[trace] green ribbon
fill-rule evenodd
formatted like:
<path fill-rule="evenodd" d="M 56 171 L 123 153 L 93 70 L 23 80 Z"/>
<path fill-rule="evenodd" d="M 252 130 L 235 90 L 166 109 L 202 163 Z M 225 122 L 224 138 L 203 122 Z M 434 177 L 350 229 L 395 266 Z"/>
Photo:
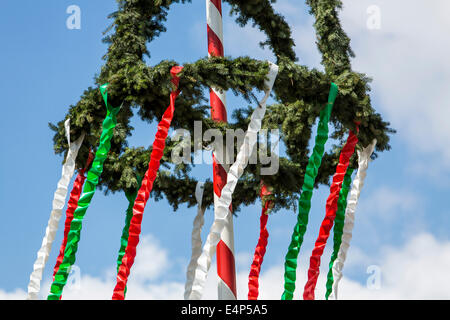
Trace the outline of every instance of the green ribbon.
<path fill-rule="evenodd" d="M 347 205 L 347 197 L 349 192 L 352 179 L 351 179 L 354 169 L 349 168 L 346 173 L 341 190 L 339 196 L 338 205 L 338 209 L 336 214 L 334 230 L 334 244 L 333 251 L 329 265 L 329 271 L 327 276 L 327 280 L 326 287 L 327 288 L 326 295 L 327 300 L 332 292 L 332 288 L 334 280 L 333 277 L 333 266 L 336 259 L 337 259 L 340 248 L 342 242 L 342 238 L 345 221 L 345 213 Z"/>
<path fill-rule="evenodd" d="M 288 251 L 285 259 L 284 290 L 281 300 L 292 300 L 295 289 L 297 262 L 298 255 L 301 247 L 308 222 L 312 196 L 315 182 L 322 160 L 325 148 L 325 144 L 328 139 L 329 130 L 328 125 L 333 107 L 338 93 L 338 86 L 332 82 L 330 90 L 327 106 L 321 111 L 313 153 L 310 157 L 307 166 L 299 202 L 299 211 L 296 225 L 295 225 Z"/>
<path fill-rule="evenodd" d="M 121 240 L 121 244 L 118 255 L 117 262 L 117 273 L 119 270 L 120 266 L 122 263 L 123 256 L 125 255 L 125 251 L 128 243 L 129 231 L 131 220 L 133 216 L 133 209 L 135 201 L 137 196 L 138 190 L 142 182 L 142 177 L 137 175 L 138 188 L 133 191 L 129 191 L 125 193 L 125 195 L 129 202 L 129 205 L 126 211 L 125 224 L 122 231 Z M 127 289 L 125 287 L 125 294 Z"/>
<path fill-rule="evenodd" d="M 116 117 L 121 107 L 114 108 L 109 105 L 107 99 L 107 83 L 99 88 L 102 94 L 107 110 L 107 114 L 102 126 L 103 130 L 100 138 L 100 142 L 91 168 L 88 173 L 81 197 L 80 197 L 77 208 L 74 213 L 74 218 L 71 224 L 66 248 L 64 254 L 64 258 L 51 286 L 50 294 L 48 296 L 48 300 L 59 300 L 69 275 L 71 268 L 75 262 L 82 226 L 82 222 L 84 217 L 93 197 L 101 175 L 103 171 L 103 166 L 111 146 L 111 141 L 117 122 Z"/>

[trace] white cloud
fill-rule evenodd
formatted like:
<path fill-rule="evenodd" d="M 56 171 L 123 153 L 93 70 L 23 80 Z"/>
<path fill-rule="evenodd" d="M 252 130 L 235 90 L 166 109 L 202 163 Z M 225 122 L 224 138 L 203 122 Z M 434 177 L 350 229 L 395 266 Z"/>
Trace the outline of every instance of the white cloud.
<path fill-rule="evenodd" d="M 450 266 L 450 241 L 441 242 L 429 234 L 420 234 L 413 238 L 402 248 L 386 248 L 379 265 L 382 273 L 381 286 L 381 290 L 369 290 L 346 279 L 345 280 L 340 291 L 343 298 L 380 299 L 450 299 L 450 294 L 448 287 L 450 284 L 450 275 L 447 273 Z"/>
<path fill-rule="evenodd" d="M 375 191 L 368 196 L 364 196 L 361 200 L 358 206 L 358 211 L 364 212 L 364 216 L 371 216 L 371 218 L 380 219 L 387 222 L 397 219 L 404 218 L 406 215 L 411 216 L 413 215 L 417 217 L 422 209 L 421 198 L 413 191 L 405 189 L 399 189 L 388 186 L 378 186 Z"/>
<path fill-rule="evenodd" d="M 351 39 L 351 45 L 356 55 L 352 62 L 355 70 L 364 73 L 373 78 L 371 95 L 374 107 L 398 131 L 397 136 L 407 143 L 412 154 L 423 156 L 433 155 L 432 166 L 450 172 L 450 148 L 446 147 L 450 138 L 450 127 L 447 122 L 450 117 L 450 104 L 446 94 L 450 85 L 450 43 L 446 34 L 450 27 L 450 21 L 446 14 L 450 8 L 450 3 L 446 0 L 436 0 L 431 4 L 427 2 L 416 2 L 412 4 L 407 0 L 390 1 L 386 0 L 363 0 L 357 1 L 343 0 L 344 8 L 339 15 L 344 29 Z M 314 17 L 307 14 L 308 6 L 293 0 L 278 0 L 274 6 L 276 11 L 284 15 L 291 26 L 299 62 L 322 70 L 321 57 L 316 45 L 316 35 L 313 27 Z M 265 40 L 266 36 L 250 24 L 242 28 L 235 23 L 234 18 L 224 14 L 224 42 L 226 54 L 234 56 L 248 55 L 257 59 L 275 59 L 269 49 L 260 49 L 259 43 Z M 379 6 L 381 14 L 381 30 L 368 30 L 367 23 L 369 16 L 366 9 L 374 5 Z M 193 25 L 191 34 L 196 35 L 205 27 L 203 23 Z M 193 37 L 194 41 L 198 41 L 198 36 Z"/>
<path fill-rule="evenodd" d="M 372 253 L 379 252 L 379 248 L 394 241 L 398 242 L 402 240 L 406 241 L 422 231 L 430 229 L 429 199 L 417 190 L 411 188 L 407 186 L 385 185 L 377 185 L 371 186 L 369 181 L 366 189 L 362 194 L 357 207 L 354 235 L 359 239 L 361 245 Z M 369 261 L 373 262 L 373 258 Z"/>
<path fill-rule="evenodd" d="M 445 94 L 450 86 L 450 41 L 447 41 L 447 31 L 450 26 L 448 18 L 445 14 L 450 8 L 450 2 L 442 0 L 431 3 L 417 1 L 413 4 L 408 0 L 388 1 L 374 0 L 350 1 L 346 0 L 342 18 L 343 25 L 352 40 L 352 46 L 356 54 L 354 61 L 354 68 L 373 77 L 374 95 L 380 103 L 374 104 L 375 108 L 379 109 L 398 131 L 398 135 L 407 142 L 412 150 L 427 154 L 432 153 L 437 157 L 444 156 L 443 166 L 450 167 L 450 149 L 445 147 L 450 137 L 450 127 L 447 122 L 450 115 L 449 102 Z M 381 11 L 381 30 L 369 30 L 366 26 L 367 17 L 366 10 L 371 5 L 378 5 Z"/>
<path fill-rule="evenodd" d="M 11 292 L 7 292 L 3 290 L 0 290 L 0 300 L 21 300 L 25 299 L 26 295 L 26 293 L 24 290 L 20 289 L 17 289 Z"/>
<path fill-rule="evenodd" d="M 450 3 L 445 0 L 437 0 L 432 3 L 419 2 L 412 4 L 407 0 L 390 1 L 386 0 L 366 0 L 356 1 L 344 0 L 344 8 L 340 16 L 344 29 L 351 39 L 351 44 L 356 56 L 352 63 L 355 70 L 365 73 L 374 79 L 372 84 L 373 90 L 371 94 L 375 108 L 398 132 L 398 136 L 409 145 L 411 151 L 416 154 L 425 155 L 433 154 L 433 158 L 440 159 L 432 163 L 446 170 L 450 170 L 450 148 L 445 148 L 450 138 L 450 127 L 447 122 L 450 117 L 450 104 L 446 94 L 450 85 L 450 43 L 446 34 L 450 27 L 450 21 L 446 14 L 450 8 Z M 320 62 L 321 58 L 315 43 L 316 37 L 313 27 L 314 17 L 306 15 L 307 7 L 292 0 L 279 0 L 275 5 L 276 10 L 285 16 L 292 29 L 292 34 L 296 45 L 296 52 L 300 59 L 300 63 L 321 69 Z M 265 35 L 249 25 L 243 29 L 236 25 L 233 20 L 229 19 L 225 21 L 226 52 L 236 56 L 246 54 L 260 59 L 271 58 L 269 50 L 262 51 L 257 44 L 265 39 Z M 381 30 L 368 30 L 367 25 L 368 16 L 367 7 L 377 5 L 381 11 Z"/>
<path fill-rule="evenodd" d="M 133 268 L 133 277 L 139 281 L 143 281 L 154 280 L 166 270 L 170 267 L 170 263 L 167 251 L 162 250 L 156 238 L 150 235 L 147 235 L 140 240 L 139 247 L 139 253 L 136 258 L 136 263 Z"/>
<path fill-rule="evenodd" d="M 420 234 L 413 238 L 402 247 L 386 247 L 381 257 L 377 259 L 381 274 L 380 289 L 368 289 L 365 283 L 361 283 L 345 277 L 345 269 L 339 292 L 340 299 L 450 299 L 450 293 L 448 289 L 450 283 L 450 276 L 448 272 L 450 265 L 450 242 L 441 242 L 429 234 Z M 283 269 L 279 267 L 274 267 L 263 273 L 261 280 L 261 299 L 279 299 L 282 292 Z M 316 289 L 316 299 L 323 299 L 325 294 L 326 268 L 321 268 L 321 272 Z M 306 280 L 306 265 L 301 265 L 298 273 L 297 290 L 295 298 L 299 298 Z M 247 289 L 242 283 L 247 279 L 239 278 L 241 292 Z M 350 256 L 352 255 L 355 248 L 350 248 Z M 365 269 L 368 265 L 362 264 Z"/>
<path fill-rule="evenodd" d="M 137 249 L 137 256 L 129 278 L 128 285 L 127 298 L 131 300 L 142 299 L 147 299 L 151 300 L 158 299 L 176 299 L 182 296 L 184 291 L 184 284 L 177 282 L 161 282 L 157 280 L 166 272 L 173 272 L 179 270 L 174 270 L 175 264 L 169 257 L 168 251 L 160 245 L 157 239 L 151 235 L 145 235 L 141 239 Z M 104 272 L 103 277 L 94 277 L 84 274 L 81 268 L 81 276 L 80 283 L 66 287 L 63 296 L 64 299 L 110 299 L 114 289 L 116 273 L 115 268 L 110 268 Z M 51 283 L 47 281 L 44 286 L 43 292 L 48 292 Z"/>
<path fill-rule="evenodd" d="M 446 190 L 450 188 L 450 179 L 447 178 L 448 174 L 449 165 L 444 158 L 440 157 L 428 156 L 429 157 L 423 156 L 425 157 L 414 157 L 405 167 L 405 174 L 409 176 L 432 184 L 442 190 Z"/>
<path fill-rule="evenodd" d="M 387 246 L 381 249 L 382 254 L 377 258 L 371 258 L 371 263 L 375 260 L 381 271 L 381 286 L 379 290 L 368 289 L 365 284 L 345 277 L 345 273 L 339 290 L 341 299 L 450 299 L 450 275 L 448 271 L 450 267 L 450 241 L 441 241 L 429 234 L 419 234 L 400 247 Z M 129 281 L 127 299 L 183 299 L 184 283 L 173 281 L 156 281 L 166 272 L 171 272 L 169 265 L 169 253 L 163 248 L 157 247 L 155 243 L 144 241 L 139 249 L 138 258 Z M 93 277 L 89 275 L 82 275 L 79 289 L 67 286 L 63 295 L 63 299 L 110 299 L 115 281 L 114 271 L 106 270 L 103 277 Z M 260 280 L 260 299 L 279 300 L 283 289 L 283 265 L 268 267 L 263 269 Z M 243 265 L 239 269 L 237 280 L 239 299 L 247 299 L 248 266 Z M 208 299 L 217 299 L 216 284 L 218 279 L 215 274 L 216 266 L 212 265 L 203 298 Z M 296 299 L 300 299 L 306 279 L 308 259 L 302 259 L 298 269 Z M 350 248 L 348 267 L 357 263 L 364 269 L 369 266 L 368 258 L 356 248 Z M 327 265 L 323 262 L 316 290 L 316 299 L 324 299 Z M 24 299 L 26 294 L 23 290 L 18 289 L 12 292 L 7 292 L 0 290 L 0 299 Z M 163 259 L 160 270 L 149 269 L 147 275 L 143 266 L 147 265 L 155 257 L 167 256 L 167 260 Z M 154 255 L 147 256 L 139 254 L 139 252 L 149 252 L 153 250 Z M 43 287 L 43 293 L 47 291 L 50 284 L 48 280 Z M 147 241 L 153 237 L 146 237 Z M 247 255 L 237 255 L 243 257 Z"/>

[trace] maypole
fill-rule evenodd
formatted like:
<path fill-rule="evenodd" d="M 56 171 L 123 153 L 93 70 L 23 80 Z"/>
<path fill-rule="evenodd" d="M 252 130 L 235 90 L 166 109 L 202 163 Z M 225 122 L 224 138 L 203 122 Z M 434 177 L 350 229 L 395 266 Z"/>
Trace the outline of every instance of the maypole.
<path fill-rule="evenodd" d="M 199 300 L 202 298 L 212 258 L 216 252 L 222 234 L 227 225 L 228 217 L 231 214 L 229 209 L 231 205 L 233 194 L 236 188 L 238 180 L 241 178 L 248 164 L 251 155 L 257 143 L 257 136 L 261 128 L 262 122 L 266 112 L 266 104 L 271 92 L 278 73 L 278 66 L 269 62 L 270 69 L 265 82 L 265 96 L 261 101 L 258 108 L 253 111 L 250 122 L 242 144 L 237 155 L 236 160 L 230 168 L 226 178 L 226 183 L 222 190 L 215 213 L 214 221 L 204 245 L 200 256 L 197 261 L 197 267 L 194 274 L 191 293 L 189 297 L 190 300 Z"/>
<path fill-rule="evenodd" d="M 84 218 L 97 188 L 104 187 L 108 192 L 125 191 L 129 202 L 125 226 L 122 233 L 116 284 L 113 299 L 125 299 L 129 273 L 136 256 L 144 210 L 153 189 L 157 200 L 163 195 L 175 210 L 184 203 L 190 207 L 196 203 L 192 193 L 197 181 L 191 175 L 192 163 L 170 169 L 170 159 L 163 154 L 178 145 L 166 142 L 175 112 L 175 101 L 180 92 L 184 92 L 175 125 L 179 128 L 190 128 L 189 133 L 195 135 L 194 120 L 206 121 L 209 129 L 223 129 L 227 128 L 226 90 L 232 90 L 249 98 L 253 89 L 264 90 L 265 95 L 249 119 L 248 111 L 239 107 L 234 127 L 247 127 L 242 146 L 237 150 L 215 140 L 213 152 L 213 185 L 208 182 L 203 189 L 212 190 L 203 198 L 196 192 L 199 207 L 192 234 L 192 257 L 188 269 L 185 298 L 196 301 L 202 298 L 212 258 L 217 252 L 218 296 L 220 300 L 237 300 L 232 205 L 235 210 L 257 200 L 262 176 L 256 171 L 261 162 L 247 169 L 264 120 L 264 128 L 281 128 L 286 153 L 278 159 L 279 169 L 261 189 L 270 188 L 272 195 L 264 197 L 259 239 L 249 277 L 249 300 L 258 298 L 259 275 L 267 244 L 267 209 L 288 209 L 299 195 L 298 215 L 285 261 L 285 288 L 282 300 L 292 300 L 295 288 L 297 260 L 307 227 L 314 188 L 329 181 L 339 160 L 336 152 L 324 152 L 329 135 L 340 141 L 348 127 L 355 119 L 361 122 L 361 130 L 358 136 L 361 146 L 376 138 L 379 152 L 389 150 L 389 135 L 395 132 L 371 106 L 367 76 L 352 71 L 350 60 L 353 55 L 349 39 L 340 25 L 338 14 L 341 0 L 306 0 L 315 18 L 317 42 L 325 72 L 298 65 L 290 26 L 268 0 L 228 1 L 239 25 L 244 26 L 251 23 L 268 37 L 262 44 L 271 48 L 279 66 L 247 57 L 224 59 L 223 28 L 221 0 L 206 0 L 208 52 L 210 57 L 186 64 L 183 70 L 183 81 L 179 84 L 181 68 L 174 62 L 165 60 L 154 66 L 147 65 L 144 57 L 150 54 L 147 45 L 165 30 L 166 16 L 173 4 L 187 1 L 153 1 L 121 0 L 113 16 L 114 21 L 105 41 L 110 45 L 100 75 L 95 78 L 95 83 L 113 82 L 110 93 L 116 102 L 124 101 L 123 111 L 117 117 L 120 107 L 114 109 L 107 100 L 107 85 L 100 87 L 100 94 L 93 87 L 86 90 L 77 104 L 71 107 L 64 119 L 73 119 L 72 132 L 79 136 L 85 131 L 90 138 L 85 141 L 84 149 L 99 141 L 93 162 L 80 195 L 80 188 L 75 188 L 66 221 L 67 238 L 51 288 L 49 300 L 60 299 L 71 268 L 75 261 Z M 30 279 L 29 299 L 37 299 L 43 272 L 63 209 L 69 181 L 75 167 L 74 148 L 77 141 L 71 143 L 64 135 L 65 120 L 49 126 L 55 131 L 54 148 L 57 154 L 67 152 L 68 156 L 60 183 L 56 192 L 49 224 Z M 329 281 L 330 296 L 335 297 L 351 235 L 355 209 L 373 146 L 359 154 L 359 166 L 346 211 L 340 247 L 332 267 L 333 282 Z M 341 164 L 332 189 L 332 196 L 312 260 L 306 297 L 313 298 L 321 256 L 337 213 L 336 208 L 337 197 L 345 198 L 338 190 L 344 170 Z M 134 132 L 130 121 L 136 106 L 141 119 L 150 123 L 161 118 L 152 148 L 129 147 L 127 139 Z M 203 247 L 200 238 L 204 209 L 214 204 L 214 221 Z M 211 120 L 204 118 L 204 85 L 210 87 Z M 311 123 L 320 112 L 314 148 L 309 159 L 308 143 L 313 133 Z M 331 84 L 327 105 L 319 111 L 318 101 L 326 102 L 326 87 L 332 77 L 337 82 Z M 168 109 L 165 101 L 170 73 L 173 78 Z M 273 88 L 277 104 L 265 106 Z M 102 95 L 107 108 L 106 119 L 100 107 Z M 147 169 L 143 184 L 134 178 Z M 158 175 L 158 170 L 164 163 L 169 166 L 167 171 Z M 344 89 L 336 102 L 339 84 Z M 333 118 L 330 113 L 337 102 Z M 336 130 L 330 134 L 331 123 Z M 131 193 L 138 189 L 137 195 Z"/>
<path fill-rule="evenodd" d="M 219 277 L 218 292 L 218 296 L 219 300 L 236 300 L 237 296 L 236 289 L 236 274 L 235 269 L 234 246 L 233 215 L 229 214 L 225 228 L 221 235 L 221 239 L 217 247 L 217 272 Z M 222 17 L 221 0 L 206 0 L 207 24 L 208 46 L 208 53 L 210 57 L 213 56 L 224 57 L 223 38 L 223 26 Z M 227 169 L 225 162 L 227 152 L 223 150 L 215 150 L 213 154 L 213 173 L 214 195 L 214 202 L 215 212 L 217 211 L 218 201 L 221 195 L 222 190 L 227 181 Z M 211 115 L 213 120 L 219 122 L 227 122 L 226 97 L 226 93 L 216 88 L 211 88 L 210 93 Z"/>

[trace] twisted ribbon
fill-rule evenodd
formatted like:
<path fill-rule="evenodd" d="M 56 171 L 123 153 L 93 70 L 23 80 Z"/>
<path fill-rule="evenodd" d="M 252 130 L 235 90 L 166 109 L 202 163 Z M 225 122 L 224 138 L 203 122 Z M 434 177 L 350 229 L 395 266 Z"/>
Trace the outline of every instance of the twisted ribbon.
<path fill-rule="evenodd" d="M 126 211 L 125 224 L 122 231 L 121 240 L 121 247 L 120 245 L 117 261 L 117 273 L 119 270 L 120 266 L 122 263 L 123 256 L 125 255 L 125 250 L 128 244 L 129 230 L 130 225 L 133 214 L 133 209 L 136 198 L 137 197 L 138 189 L 133 190 L 135 191 L 128 191 L 124 193 L 129 203 L 128 207 Z M 137 179 L 139 188 L 142 182 L 142 177 L 138 176 Z"/>
<path fill-rule="evenodd" d="M 128 240 L 124 255 L 118 271 L 116 284 L 112 298 L 114 300 L 125 300 L 125 291 L 130 271 L 136 256 L 136 249 L 138 244 L 141 231 L 141 226 L 144 210 L 151 192 L 160 166 L 160 162 L 163 156 L 165 147 L 165 141 L 167 137 L 174 114 L 175 108 L 175 101 L 180 93 L 178 89 L 179 81 L 178 73 L 182 72 L 182 67 L 176 66 L 171 69 L 172 81 L 174 89 L 170 95 L 170 104 L 158 125 L 158 129 L 155 138 L 150 158 L 148 170 L 146 172 L 141 186 L 138 192 L 133 208 L 133 215 L 131 219 L 130 224 Z"/>
<path fill-rule="evenodd" d="M 101 175 L 103 171 L 103 166 L 111 146 L 111 141 L 117 122 L 116 117 L 121 107 L 114 108 L 110 106 L 107 100 L 107 84 L 99 87 L 107 109 L 107 113 L 102 125 L 102 132 L 99 145 L 91 168 L 88 172 L 82 194 L 78 202 L 78 206 L 74 213 L 74 217 L 72 221 L 64 254 L 63 262 L 61 263 L 52 283 L 48 300 L 59 300 L 63 290 L 66 284 L 71 268 L 75 262 L 77 249 L 80 238 L 82 226 L 82 222 L 93 197 Z"/>
<path fill-rule="evenodd" d="M 195 194 L 198 205 L 197 214 L 194 220 L 193 225 L 192 235 L 191 239 L 192 247 L 191 259 L 188 265 L 187 271 L 184 297 L 186 301 L 191 293 L 194 280 L 195 271 L 197 267 L 197 261 L 201 254 L 202 250 L 202 245 L 201 234 L 202 228 L 204 224 L 204 217 L 205 207 L 202 206 L 202 202 L 204 190 L 204 182 L 198 182 Z"/>
<path fill-rule="evenodd" d="M 336 84 L 332 83 L 326 107 L 321 111 L 320 116 L 315 143 L 312 154 L 309 158 L 299 201 L 299 211 L 296 225 L 295 225 L 291 240 L 285 260 L 284 289 L 281 300 L 292 300 L 295 288 L 297 261 L 301 245 L 302 245 L 309 218 L 309 213 L 311 206 L 311 201 L 315 182 L 324 152 L 324 146 L 328 139 L 329 130 L 328 125 L 330 118 L 332 109 L 338 93 L 338 88 Z"/>
<path fill-rule="evenodd" d="M 338 295 L 338 286 L 342 276 L 342 272 L 352 236 L 353 231 L 356 207 L 362 190 L 367 173 L 368 166 L 371 160 L 370 158 L 376 146 L 377 140 L 375 139 L 372 143 L 361 151 L 357 149 L 358 159 L 358 170 L 352 186 L 348 203 L 345 213 L 345 220 L 342 237 L 342 241 L 337 258 L 333 266 L 333 278 L 334 280 L 332 292 L 330 297 L 337 299 Z"/>
<path fill-rule="evenodd" d="M 326 207 L 326 215 L 320 227 L 320 231 L 310 258 L 310 266 L 308 272 L 308 279 L 304 289 L 303 300 L 313 300 L 315 297 L 315 289 L 318 277 L 319 278 L 321 257 L 323 253 L 333 225 L 338 207 L 338 200 L 344 178 L 348 168 L 351 157 L 354 153 L 358 138 L 351 130 L 348 139 L 341 152 L 339 161 L 330 189 L 330 194 L 327 200 Z"/>
<path fill-rule="evenodd" d="M 269 234 L 267 228 L 267 224 L 269 215 L 269 211 L 273 206 L 273 202 L 264 198 L 271 194 L 271 193 L 266 185 L 262 184 L 260 195 L 262 201 L 263 207 L 260 219 L 260 234 L 257 245 L 255 249 L 254 257 L 249 275 L 248 288 L 249 286 L 248 300 L 257 300 L 259 295 L 259 277 L 267 246 Z"/>
<path fill-rule="evenodd" d="M 333 266 L 339 252 L 342 240 L 342 237 L 345 219 L 345 212 L 347 205 L 347 197 L 350 189 L 351 181 L 351 177 L 354 171 L 354 168 L 349 168 L 344 178 L 344 181 L 339 196 L 338 205 L 338 209 L 336 215 L 334 229 L 333 248 L 333 252 L 330 260 L 329 267 L 329 271 L 327 275 L 326 292 L 326 299 L 328 300 L 329 296 L 331 293 L 334 280 L 333 275 Z"/>
<path fill-rule="evenodd" d="M 67 139 L 69 147 L 66 159 L 62 169 L 62 175 L 59 181 L 53 198 L 52 209 L 41 247 L 37 254 L 37 258 L 34 264 L 29 283 L 27 299 L 30 300 L 37 300 L 40 290 L 40 285 L 42 278 L 44 269 L 51 251 L 52 245 L 55 239 L 56 233 L 58 229 L 59 222 L 62 216 L 62 210 L 64 207 L 68 191 L 68 187 L 75 171 L 75 162 L 80 148 L 83 142 L 85 134 L 84 133 L 73 143 L 71 143 L 70 136 L 70 119 L 67 119 L 64 124 Z"/>
<path fill-rule="evenodd" d="M 67 240 L 68 234 L 70 230 L 71 223 L 73 219 L 75 210 L 76 210 L 80 196 L 81 196 L 82 188 L 86 179 L 85 173 L 93 160 L 93 154 L 94 153 L 90 152 L 85 167 L 79 171 L 73 186 L 68 203 L 66 214 L 65 226 L 63 238 L 58 257 L 57 258 L 53 274 L 53 281 L 56 274 L 59 269 L 59 267 L 63 260 L 64 256 L 64 252 L 67 244 Z"/>
<path fill-rule="evenodd" d="M 129 230 L 130 225 L 133 214 L 133 207 L 137 196 L 138 188 L 133 191 L 128 191 L 124 193 L 129 203 L 128 207 L 126 211 L 125 224 L 122 231 L 121 238 L 121 244 L 119 250 L 117 261 L 117 273 L 119 270 L 120 266 L 122 263 L 123 256 L 125 255 L 126 246 L 128 245 Z M 137 176 L 138 187 L 140 187 L 142 182 L 142 177 Z M 128 288 L 125 288 L 125 295 Z"/>

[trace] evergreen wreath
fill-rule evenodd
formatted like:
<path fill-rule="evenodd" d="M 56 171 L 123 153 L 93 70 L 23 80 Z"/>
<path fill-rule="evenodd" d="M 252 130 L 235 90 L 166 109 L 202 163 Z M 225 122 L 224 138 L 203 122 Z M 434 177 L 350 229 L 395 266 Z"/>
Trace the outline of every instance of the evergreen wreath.
<path fill-rule="evenodd" d="M 233 195 L 233 210 L 254 203 L 259 197 L 262 179 L 273 191 L 269 198 L 274 204 L 274 210 L 294 207 L 302 186 L 308 157 L 312 128 L 326 102 L 331 81 L 338 85 L 339 92 L 330 121 L 333 125 L 331 137 L 340 143 L 324 155 L 315 186 L 328 183 L 335 170 L 346 132 L 355 129 L 355 122 L 360 122 L 358 149 L 362 149 L 377 138 L 377 152 L 390 150 L 389 135 L 395 132 L 371 106 L 369 79 L 365 74 L 352 71 L 350 59 L 354 57 L 349 38 L 341 27 L 338 12 L 342 7 L 341 0 L 306 0 L 314 17 L 318 48 L 322 55 L 323 72 L 298 64 L 290 28 L 283 16 L 275 12 L 272 5 L 276 0 L 223 0 L 231 5 L 231 15 L 236 16 L 236 22 L 242 27 L 250 23 L 266 34 L 267 40 L 260 45 L 270 48 L 276 56 L 279 73 L 273 89 L 276 103 L 268 107 L 262 129 L 280 129 L 281 138 L 286 147 L 286 157 L 279 157 L 279 173 L 269 176 L 260 176 L 260 163 L 248 166 Z M 139 188 L 137 177 L 143 175 L 147 168 L 151 147 L 129 148 L 127 140 L 134 130 L 129 121 L 136 111 L 142 120 L 150 123 L 159 120 L 164 112 L 171 89 L 170 69 L 179 62 L 165 60 L 154 66 L 147 66 L 143 57 L 151 55 L 146 46 L 166 30 L 164 25 L 171 5 L 175 3 L 187 3 L 191 0 L 117 0 L 119 9 L 108 17 L 114 21 L 105 32 L 104 40 L 109 46 L 101 72 L 95 79 L 96 86 L 108 83 L 109 100 L 112 106 L 123 105 L 117 117 L 118 122 L 99 185 L 106 193 L 121 191 L 129 193 Z M 208 100 L 205 94 L 211 86 L 242 95 L 250 103 L 253 89 L 263 90 L 269 63 L 247 57 L 231 58 L 206 57 L 193 63 L 184 63 L 179 87 L 182 93 L 179 97 L 172 126 L 189 130 L 193 137 L 194 121 L 202 121 L 203 130 L 214 128 L 222 130 L 245 128 L 253 110 L 249 107 L 236 110 L 233 115 L 234 123 L 216 123 L 210 118 Z M 90 87 L 83 94 L 79 102 L 70 108 L 64 120 L 50 126 L 55 132 L 54 149 L 57 154 L 66 154 L 68 147 L 64 131 L 64 121 L 71 118 L 71 136 L 75 141 L 83 132 L 87 133 L 77 159 L 77 168 L 83 168 L 89 153 L 98 143 L 106 111 L 99 89 Z M 158 175 L 151 196 L 156 200 L 166 198 L 175 211 L 182 203 L 190 207 L 196 205 L 195 192 L 197 181 L 190 174 L 191 164 L 170 164 L 171 152 L 178 143 L 168 142 Z M 207 207 L 213 205 L 213 187 L 211 181 L 206 181 L 203 204 Z M 351 163 L 351 168 L 357 168 L 355 155 Z"/>

